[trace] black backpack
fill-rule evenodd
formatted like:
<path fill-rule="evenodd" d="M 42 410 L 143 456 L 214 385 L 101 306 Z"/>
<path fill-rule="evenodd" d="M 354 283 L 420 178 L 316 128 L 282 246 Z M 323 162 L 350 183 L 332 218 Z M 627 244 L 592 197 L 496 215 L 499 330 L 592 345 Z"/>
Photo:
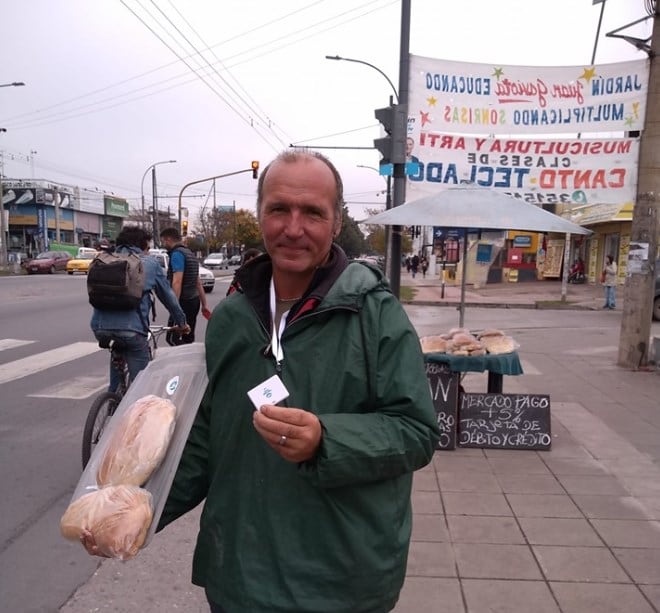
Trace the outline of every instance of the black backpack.
<path fill-rule="evenodd" d="M 130 252 L 100 252 L 90 264 L 87 279 L 87 288 L 90 304 L 95 308 L 103 310 L 131 310 L 139 307 L 144 291 L 145 274 L 142 259 L 138 254 Z"/>

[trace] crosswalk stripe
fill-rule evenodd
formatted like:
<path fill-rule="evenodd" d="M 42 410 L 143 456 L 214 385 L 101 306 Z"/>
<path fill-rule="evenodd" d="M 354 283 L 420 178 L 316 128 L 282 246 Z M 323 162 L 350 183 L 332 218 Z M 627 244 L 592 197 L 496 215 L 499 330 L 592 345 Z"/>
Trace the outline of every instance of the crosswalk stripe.
<path fill-rule="evenodd" d="M 9 338 L 5 339 L 0 339 L 0 351 L 8 350 L 25 345 L 30 344 L 36 342 L 33 340 L 28 340 L 12 339 Z"/>
<path fill-rule="evenodd" d="M 524 375 L 541 375 L 542 373 L 534 366 L 530 362 L 525 359 L 521 359 L 521 364 L 523 371 Z"/>
<path fill-rule="evenodd" d="M 75 377 L 66 381 L 62 381 L 37 393 L 28 394 L 29 397 L 42 398 L 47 398 L 70 399 L 75 400 L 84 399 L 97 394 L 107 389 L 109 374 L 96 376 L 83 376 Z"/>
<path fill-rule="evenodd" d="M 60 365 L 75 359 L 83 357 L 102 350 L 96 342 L 77 342 L 71 344 L 37 354 L 28 357 L 4 364 L 0 370 L 0 384 L 28 376 L 52 367 Z"/>

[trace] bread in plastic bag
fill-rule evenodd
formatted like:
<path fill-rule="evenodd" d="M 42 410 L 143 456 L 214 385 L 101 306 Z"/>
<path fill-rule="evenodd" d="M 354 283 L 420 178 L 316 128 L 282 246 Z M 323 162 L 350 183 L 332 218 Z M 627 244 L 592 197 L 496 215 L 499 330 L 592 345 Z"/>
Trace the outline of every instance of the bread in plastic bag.
<path fill-rule="evenodd" d="M 101 553 L 109 557 L 125 560 L 133 558 L 144 544 L 153 516 L 152 496 L 147 490 L 131 485 L 107 486 L 86 494 L 71 503 L 61 518 L 60 529 L 63 536 L 68 539 L 79 540 L 85 530 L 91 532 L 94 540 Z"/>
<path fill-rule="evenodd" d="M 176 406 L 169 400 L 151 394 L 139 398 L 126 410 L 107 444 L 97 472 L 97 482 L 99 486 L 116 485 L 143 485 L 158 466 L 164 457 L 174 430 L 176 413 Z"/>

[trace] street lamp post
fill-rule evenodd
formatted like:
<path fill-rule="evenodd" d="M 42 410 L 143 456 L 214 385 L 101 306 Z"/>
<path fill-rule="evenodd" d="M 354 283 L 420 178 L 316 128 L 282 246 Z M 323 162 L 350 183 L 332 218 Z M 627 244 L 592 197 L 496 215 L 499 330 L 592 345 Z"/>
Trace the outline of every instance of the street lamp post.
<path fill-rule="evenodd" d="M 144 228 L 146 219 L 144 189 L 144 181 L 149 171 L 153 171 L 152 178 L 152 187 L 153 211 L 154 217 L 152 221 L 152 226 L 154 234 L 154 242 L 156 239 L 156 220 L 155 216 L 156 212 L 156 198 L 155 187 L 156 183 L 155 178 L 155 166 L 162 164 L 176 163 L 176 160 L 166 160 L 164 161 L 160 161 L 153 164 L 148 167 L 143 175 L 141 183 L 141 224 Z"/>
<path fill-rule="evenodd" d="M 4 171 L 4 164 L 0 162 L 0 239 L 1 243 L 0 248 L 0 269 L 4 269 L 8 265 L 7 236 L 7 232 L 5 226 L 5 208 L 2 202 L 3 194 L 3 189 L 2 182 Z M 0 128 L 0 133 L 7 132 L 6 128 Z"/>
<path fill-rule="evenodd" d="M 0 87 L 12 87 L 25 86 L 25 83 L 23 82 L 9 82 L 11 83 L 0 84 Z"/>
<path fill-rule="evenodd" d="M 407 116 L 408 80 L 408 65 L 410 14 L 410 0 L 402 0 L 402 6 L 399 92 L 390 79 L 380 68 L 366 61 L 346 57 L 325 55 L 326 59 L 352 62 L 365 65 L 375 70 L 384 77 L 392 89 L 396 100 L 402 112 Z M 398 298 L 400 294 L 401 246 L 401 226 L 388 227 L 386 254 L 386 275 L 388 276 L 393 294 Z M 392 163 L 394 180 L 393 185 L 393 201 L 388 208 L 402 204 L 405 198 L 405 164 Z M 388 190 L 391 181 L 391 177 L 388 177 Z"/>

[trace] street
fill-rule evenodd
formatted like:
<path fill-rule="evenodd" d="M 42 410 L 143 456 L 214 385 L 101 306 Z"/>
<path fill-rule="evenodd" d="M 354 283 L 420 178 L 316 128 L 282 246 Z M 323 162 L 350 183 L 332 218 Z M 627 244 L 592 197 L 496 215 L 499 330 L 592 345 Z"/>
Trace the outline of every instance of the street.
<path fill-rule="evenodd" d="M 85 292 L 85 277 L 60 274 L 0 278 L 0 387 L 0 461 L 4 469 L 0 475 L 0 488 L 5 492 L 0 509 L 0 589 L 4 611 L 55 612 L 92 576 L 101 562 L 86 555 L 79 544 L 65 541 L 59 534 L 59 521 L 80 475 L 80 446 L 83 423 L 94 395 L 106 385 L 108 353 L 97 348 L 89 328 L 90 309 Z M 620 313 L 596 311 L 472 308 L 466 314 L 466 326 L 473 329 L 500 328 L 511 334 L 519 344 L 524 376 L 505 378 L 504 392 L 549 393 L 553 403 L 573 403 L 576 390 L 594 385 L 593 403 L 586 407 L 606 424 L 621 424 L 621 417 L 603 394 L 597 393 L 598 384 L 619 368 L 615 365 L 620 321 Z M 648 423 L 644 437 L 639 428 L 619 431 L 636 449 L 660 463 L 659 424 L 649 416 L 658 408 L 654 406 L 630 406 L 627 421 Z M 457 325 L 456 308 L 413 305 L 405 306 L 420 335 L 441 333 Z M 224 297 L 231 275 L 217 276 L 215 291 L 208 296 L 211 309 Z M 469 374 L 464 380 L 465 389 L 485 389 L 484 374 Z M 560 363 L 571 365 L 570 375 L 560 381 L 546 375 Z M 657 377 L 657 373 L 631 373 L 630 386 L 640 377 Z M 177 581 L 188 587 L 189 568 L 183 568 Z M 202 341 L 207 323 L 199 317 L 197 340 Z M 163 305 L 158 307 L 157 323 L 163 323 L 166 317 Z M 653 323 L 653 333 L 660 336 L 660 323 Z"/>
<path fill-rule="evenodd" d="M 77 587 L 91 576 L 99 562 L 83 554 L 79 544 L 65 541 L 59 534 L 59 521 L 81 473 L 81 441 L 83 425 L 94 395 L 107 386 L 109 353 L 97 347 L 89 326 L 91 308 L 88 303 L 84 275 L 61 274 L 0 277 L 0 399 L 0 490 L 5 492 L 0 507 L 0 591 L 3 611 L 31 612 L 56 611 Z M 211 310 L 223 298 L 231 278 L 231 270 L 217 277 L 215 290 L 207 296 Z M 167 323 L 167 310 L 158 302 L 156 323 Z M 203 339 L 207 321 L 199 316 L 196 338 Z M 162 339 L 159 347 L 167 347 Z"/>

